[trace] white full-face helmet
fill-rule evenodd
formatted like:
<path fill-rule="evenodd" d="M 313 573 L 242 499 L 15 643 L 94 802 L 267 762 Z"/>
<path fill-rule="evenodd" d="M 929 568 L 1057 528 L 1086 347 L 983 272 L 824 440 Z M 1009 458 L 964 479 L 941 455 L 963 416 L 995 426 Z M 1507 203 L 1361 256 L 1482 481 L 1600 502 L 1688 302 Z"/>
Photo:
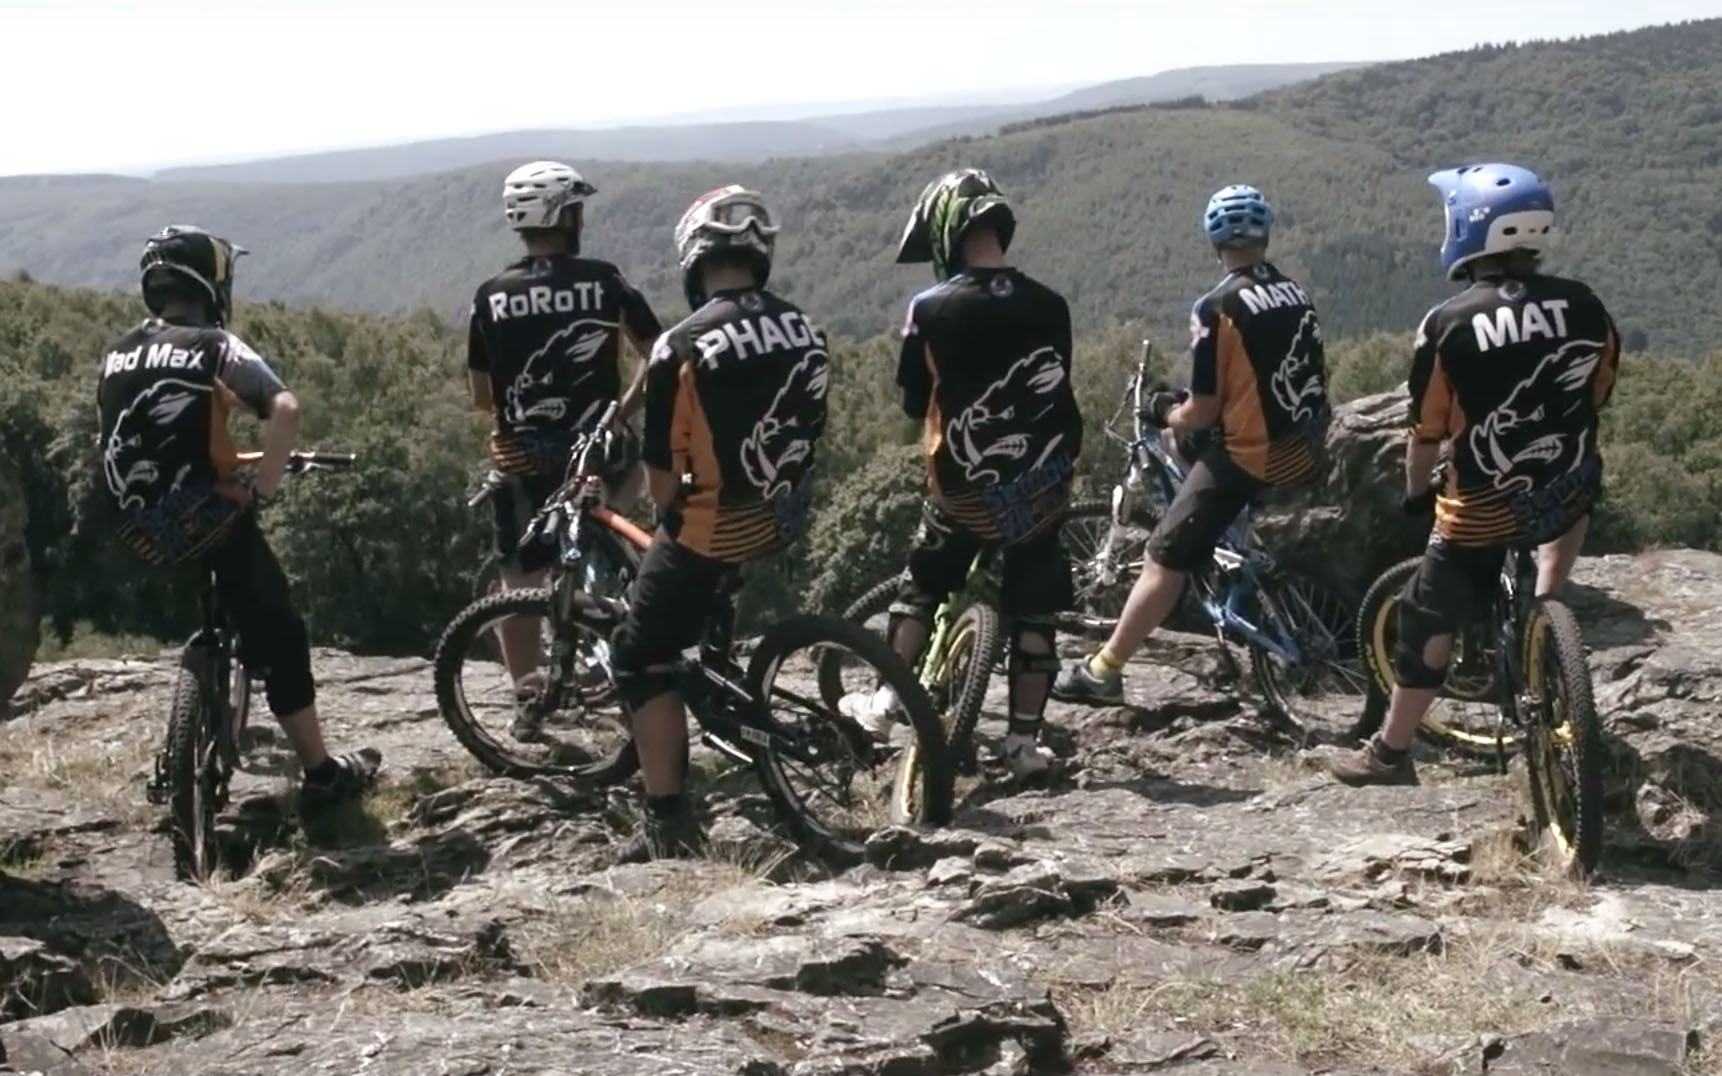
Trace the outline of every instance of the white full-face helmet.
<path fill-rule="evenodd" d="M 700 286 L 700 265 L 709 256 L 720 251 L 738 253 L 750 264 L 758 284 L 763 286 L 769 277 L 779 226 L 759 193 L 734 184 L 704 193 L 686 210 L 675 228 L 674 237 L 686 295 L 691 306 L 698 308 L 706 299 Z"/>
<path fill-rule="evenodd" d="M 564 209 L 582 205 L 586 197 L 597 192 L 596 188 L 585 180 L 576 170 L 566 164 L 550 161 L 537 161 L 517 167 L 506 177 L 503 195 L 505 215 L 511 228 L 521 230 L 558 228 L 561 224 Z"/>

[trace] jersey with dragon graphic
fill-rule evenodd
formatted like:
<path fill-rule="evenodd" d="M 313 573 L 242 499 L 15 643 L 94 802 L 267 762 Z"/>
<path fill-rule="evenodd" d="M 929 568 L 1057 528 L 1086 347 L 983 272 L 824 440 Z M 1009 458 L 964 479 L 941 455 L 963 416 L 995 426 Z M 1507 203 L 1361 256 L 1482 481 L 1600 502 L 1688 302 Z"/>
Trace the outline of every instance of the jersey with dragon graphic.
<path fill-rule="evenodd" d="M 1082 446 L 1083 422 L 1071 386 L 1072 329 L 1068 305 L 1061 295 L 1016 269 L 969 269 L 916 296 L 909 306 L 897 376 L 908 415 L 924 420 L 924 444 L 932 493 L 957 523 L 985 540 L 1011 544 L 1031 538 L 1059 519 L 1067 506 L 1073 473 Z"/>
<path fill-rule="evenodd" d="M 235 505 L 214 495 L 215 482 L 232 477 L 238 458 L 227 427 L 227 415 L 236 401 L 265 418 L 282 383 L 260 357 L 233 333 L 214 327 L 183 325 L 151 318 L 115 342 L 104 355 L 98 392 L 101 481 L 115 510 L 121 537 L 151 561 L 177 562 L 201 550 L 234 514 Z"/>
<path fill-rule="evenodd" d="M 800 536 L 808 523 L 816 445 L 825 425 L 828 358 L 824 333 L 795 306 L 766 290 L 720 291 L 705 305 L 664 334 L 653 348 L 647 379 L 642 459 L 651 467 L 686 476 L 683 499 L 664 521 L 674 538 L 693 551 L 731 564 L 774 553 Z"/>
<path fill-rule="evenodd" d="M 1619 347 L 1615 324 L 1599 299 L 1582 282 L 1535 274 L 1524 279 L 1481 280 L 1427 313 L 1418 331 L 1410 379 L 1412 427 L 1426 444 L 1451 439 L 1451 458 L 1446 483 L 1437 500 L 1436 531 L 1451 544 L 1480 546 L 1547 541 L 1569 527 L 1600 491 L 1602 464 L 1597 444 L 1599 411 L 1610 398 L 1618 369 Z"/>
<path fill-rule="evenodd" d="M 1274 487 L 1305 481 L 1316 472 L 1318 450 L 1330 415 L 1322 333 L 1316 312 L 1304 289 L 1268 262 L 1231 272 L 1193 307 L 1191 316 L 1192 394 L 1218 396 L 1221 405 L 1220 430 L 1226 453 L 1246 472 Z"/>
<path fill-rule="evenodd" d="M 490 450 L 498 469 L 511 474 L 561 474 L 574 438 L 592 423 L 621 392 L 621 337 L 625 332 L 645 350 L 662 330 L 646 299 L 610 263 L 569 255 L 522 258 L 478 288 L 469 314 L 468 369 L 490 375 L 495 414 Z"/>

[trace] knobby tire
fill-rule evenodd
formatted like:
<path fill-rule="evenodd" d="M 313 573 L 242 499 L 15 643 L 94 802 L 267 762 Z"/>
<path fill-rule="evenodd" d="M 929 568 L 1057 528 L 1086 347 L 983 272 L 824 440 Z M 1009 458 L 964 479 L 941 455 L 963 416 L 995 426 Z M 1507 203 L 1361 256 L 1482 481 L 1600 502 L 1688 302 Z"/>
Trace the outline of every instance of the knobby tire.
<path fill-rule="evenodd" d="M 1587 657 L 1577 619 L 1565 604 L 1555 599 L 1539 599 L 1529 617 L 1522 654 L 1528 655 L 1524 675 L 1536 689 L 1536 712 L 1526 715 L 1530 735 L 1539 741 L 1526 755 L 1533 805 L 1539 824 L 1559 838 L 1564 868 L 1586 876 L 1595 870 L 1602 856 L 1604 833 L 1603 746 Z M 1539 772 L 1543 759 L 1558 767 L 1552 748 L 1552 692 L 1559 700 L 1569 735 L 1563 753 L 1572 760 L 1570 770 L 1561 774 L 1573 807 L 1572 818 L 1564 817 L 1554 789 L 1545 784 L 1546 775 Z M 1532 666 L 1529 662 L 1546 660 L 1552 654 L 1554 668 Z"/>
<path fill-rule="evenodd" d="M 1419 568 L 1423 558 L 1413 557 L 1399 562 L 1382 572 L 1370 586 L 1359 606 L 1357 632 L 1371 691 L 1370 706 L 1378 706 L 1384 718 L 1395 679 L 1393 648 L 1397 637 L 1397 606 L 1407 582 Z M 1494 759 L 1497 754 L 1497 738 L 1447 724 L 1436 715 L 1433 707 L 1418 729 L 1418 736 L 1435 745 L 1470 757 Z M 1503 728 L 1499 747 L 1509 753 L 1518 750 L 1519 737 Z"/>
<path fill-rule="evenodd" d="M 516 778 L 551 775 L 597 784 L 612 783 L 629 775 L 618 771 L 632 756 L 626 748 L 610 758 L 580 765 L 535 762 L 517 757 L 473 720 L 460 690 L 460 673 L 478 630 L 499 618 L 514 616 L 550 617 L 552 592 L 542 587 L 501 592 L 471 603 L 450 622 L 438 642 L 433 657 L 433 678 L 439 713 L 459 743 L 493 774 Z M 607 618 L 600 622 L 593 611 L 577 610 L 574 620 L 593 632 L 607 635 L 611 625 Z"/>
<path fill-rule="evenodd" d="M 208 719 L 205 676 L 211 666 L 211 656 L 203 647 L 189 647 L 183 652 L 176 677 L 167 736 L 165 781 L 170 811 L 170 833 L 177 875 L 184 879 L 203 881 L 211 876 L 217 863 L 218 851 L 215 829 L 215 793 L 205 773 L 205 763 L 213 755 L 213 723 Z"/>
<path fill-rule="evenodd" d="M 852 621 L 817 614 L 803 614 L 778 622 L 764 631 L 750 659 L 744 681 L 748 693 L 771 709 L 767 684 L 786 655 L 830 645 L 850 651 L 873 667 L 881 682 L 894 689 L 915 738 L 911 749 L 921 758 L 912 817 L 894 820 L 936 826 L 949 822 L 953 796 L 953 780 L 942 727 L 923 689 L 908 667 L 881 636 Z M 811 853 L 845 861 L 858 860 L 864 853 L 863 843 L 833 832 L 803 802 L 790 783 L 774 741 L 755 750 L 754 767 L 763 788 L 799 844 Z M 849 721 L 834 714 L 827 720 Z"/>

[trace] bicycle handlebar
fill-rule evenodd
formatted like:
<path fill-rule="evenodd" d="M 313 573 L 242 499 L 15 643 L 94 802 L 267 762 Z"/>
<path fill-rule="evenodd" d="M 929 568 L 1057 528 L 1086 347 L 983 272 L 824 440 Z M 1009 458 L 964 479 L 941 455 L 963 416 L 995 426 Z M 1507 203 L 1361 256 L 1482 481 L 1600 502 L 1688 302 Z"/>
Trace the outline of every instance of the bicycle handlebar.
<path fill-rule="evenodd" d="M 358 460 L 356 454 L 352 453 L 306 450 L 295 450 L 290 453 L 288 464 L 286 469 L 288 473 L 298 474 L 313 469 L 344 469 L 354 466 Z M 254 463 L 260 461 L 265 453 L 261 451 L 243 451 L 236 453 L 236 460 L 241 463 Z"/>

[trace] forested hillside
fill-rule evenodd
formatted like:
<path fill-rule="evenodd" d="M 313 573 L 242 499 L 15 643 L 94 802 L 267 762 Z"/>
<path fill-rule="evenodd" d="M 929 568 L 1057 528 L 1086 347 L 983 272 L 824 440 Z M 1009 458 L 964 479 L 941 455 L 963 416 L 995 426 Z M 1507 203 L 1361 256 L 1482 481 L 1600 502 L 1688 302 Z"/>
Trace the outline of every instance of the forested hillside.
<path fill-rule="evenodd" d="M 274 183 L 360 181 L 429 174 L 515 157 L 565 156 L 582 161 L 757 161 L 786 156 L 812 156 L 917 147 L 943 138 L 992 133 L 1005 124 L 1089 108 L 1133 105 L 1198 96 L 1214 101 L 1234 99 L 1358 65 L 1350 63 L 1212 65 L 1164 71 L 1150 76 L 1099 83 L 1059 96 L 1033 100 L 1021 95 L 1004 95 L 1009 102 L 903 107 L 856 112 L 806 115 L 792 119 L 737 118 L 720 121 L 641 124 L 617 127 L 518 131 L 296 155 L 235 163 L 169 168 L 153 178 L 172 181 Z"/>
<path fill-rule="evenodd" d="M 318 642 L 370 652 L 423 652 L 466 598 L 488 536 L 488 511 L 469 512 L 464 503 L 482 475 L 484 418 L 467 407 L 457 332 L 428 314 L 400 320 L 241 303 L 234 327 L 273 360 L 305 405 L 303 445 L 359 452 L 362 465 L 352 474 L 323 473 L 288 485 L 288 494 L 265 517 Z M 182 637 L 195 617 L 189 582 L 147 569 L 100 531 L 81 525 L 78 509 L 92 473 L 95 374 L 104 347 L 144 314 L 133 295 L 66 289 L 23 281 L 0 281 L 0 454 L 18 463 L 27 481 L 31 528 L 29 543 L 46 614 L 65 630 L 83 622 L 102 632 Z M 896 407 L 892 343 L 882 337 L 862 342 L 833 338 L 832 420 L 821 447 L 815 521 L 810 535 L 785 562 L 762 565 L 745 597 L 750 618 L 803 606 L 839 607 L 883 574 L 900 566 L 917 514 L 918 463 L 911 426 Z M 1610 491 L 1592 538 L 1594 551 L 1670 543 L 1722 550 L 1722 353 L 1706 359 L 1662 356 L 1629 359 L 1605 432 Z M 1138 347 L 1142 326 L 1127 323 L 1079 338 L 1075 358 L 1079 397 L 1090 432 L 1081 478 L 1090 491 L 1102 495 L 1122 466 L 1121 451 L 1100 434 Z M 1391 387 L 1404 379 L 1409 338 L 1402 333 L 1333 343 L 1330 352 L 1334 391 L 1341 399 Z M 1162 372 L 1179 377 L 1183 361 L 1176 346 L 1162 360 Z"/>
<path fill-rule="evenodd" d="M 1404 330 L 1446 289 L 1434 262 L 1442 218 L 1426 173 L 1468 159 L 1503 156 L 1543 171 L 1555 186 L 1564 228 L 1552 264 L 1587 278 L 1611 304 L 1633 349 L 1697 352 L 1722 336 L 1722 18 L 1577 41 L 1485 49 L 1331 75 L 1303 86 L 1225 106 L 1143 108 L 1029 126 L 997 137 L 946 142 L 901 155 L 785 160 L 760 165 L 579 163 L 602 190 L 590 206 L 589 250 L 617 261 L 670 313 L 677 290 L 670 270 L 670 227 L 694 194 L 731 179 L 759 187 L 779 207 L 785 226 L 776 283 L 837 330 L 865 338 L 894 325 L 907 296 L 927 282 L 925 271 L 890 264 L 903 215 L 923 183 L 942 168 L 971 163 L 990 168 L 1016 199 L 1024 217 L 1015 251 L 1022 265 L 1066 291 L 1084 322 L 1095 330 L 1123 316 L 1175 327 L 1214 271 L 1194 224 L 1210 190 L 1233 180 L 1261 183 L 1281 210 L 1276 246 L 1282 266 L 1307 281 L 1334 335 Z M 45 280 L 129 286 L 141 237 L 168 221 L 196 221 L 230 234 L 256 251 L 240 265 L 243 295 L 382 312 L 429 306 L 446 318 L 459 315 L 474 284 L 508 257 L 513 245 L 496 208 L 505 163 L 408 181 L 360 184 L 245 186 L 96 179 L 0 181 L 0 268 L 25 268 Z"/>

